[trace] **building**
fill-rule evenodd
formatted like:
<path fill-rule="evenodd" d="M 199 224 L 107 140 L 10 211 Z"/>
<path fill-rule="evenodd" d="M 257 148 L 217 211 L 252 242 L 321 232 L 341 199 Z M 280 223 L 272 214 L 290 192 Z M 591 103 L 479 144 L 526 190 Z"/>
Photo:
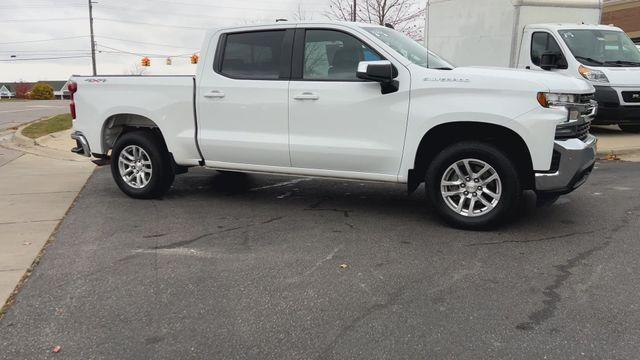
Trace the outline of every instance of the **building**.
<path fill-rule="evenodd" d="M 604 2 L 602 18 L 602 24 L 612 24 L 623 29 L 634 42 L 640 43 L 640 0 L 605 0 Z"/>
<path fill-rule="evenodd" d="M 22 82 L 0 83 L 0 98 L 12 98 L 16 96 L 16 87 L 20 84 L 26 84 L 30 89 L 37 83 L 44 83 L 49 85 L 53 88 L 54 92 L 54 99 L 69 99 L 70 95 L 68 89 L 69 80 L 66 81 L 51 81 L 29 82 Z"/>
<path fill-rule="evenodd" d="M 5 84 L 2 84 L 0 87 L 0 99 L 3 98 L 12 98 L 14 95 Z"/>

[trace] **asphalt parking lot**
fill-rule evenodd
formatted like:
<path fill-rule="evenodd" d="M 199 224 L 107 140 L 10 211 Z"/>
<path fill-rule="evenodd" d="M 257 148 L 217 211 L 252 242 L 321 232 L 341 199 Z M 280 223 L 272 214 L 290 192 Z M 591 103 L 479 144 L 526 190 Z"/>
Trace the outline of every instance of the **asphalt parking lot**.
<path fill-rule="evenodd" d="M 31 100 L 29 101 L 4 101 L 0 102 L 0 131 L 21 125 L 35 120 L 41 118 L 69 112 L 69 100 Z"/>
<path fill-rule="evenodd" d="M 640 163 L 600 162 L 587 184 L 550 207 L 536 208 L 530 195 L 516 222 L 492 232 L 468 232 L 448 228 L 435 218 L 423 198 L 423 189 L 408 197 L 403 186 L 256 175 L 245 176 L 198 170 L 178 177 L 171 194 L 159 202 L 127 199 L 112 182 L 108 168 L 97 169 L 64 220 L 41 261 L 0 324 L 0 359 L 64 358 L 69 359 L 177 359 L 635 359 L 640 351 L 640 261 Z M 61 353 L 50 352 L 58 344 Z"/>

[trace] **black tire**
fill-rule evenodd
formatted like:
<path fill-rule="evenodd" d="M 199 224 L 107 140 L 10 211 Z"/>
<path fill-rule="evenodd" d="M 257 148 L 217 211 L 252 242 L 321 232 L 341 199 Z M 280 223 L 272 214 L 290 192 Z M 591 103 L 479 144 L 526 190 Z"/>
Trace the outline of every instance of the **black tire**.
<path fill-rule="evenodd" d="M 519 177 L 515 165 L 504 153 L 494 146 L 486 143 L 471 141 L 466 141 L 451 145 L 439 153 L 428 166 L 426 177 L 426 188 L 428 197 L 439 216 L 454 227 L 466 229 L 482 229 L 491 228 L 504 223 L 515 213 L 516 213 L 522 197 L 522 189 Z M 501 194 L 493 208 L 477 216 L 466 216 L 457 212 L 448 205 L 441 190 L 441 180 L 450 167 L 454 164 L 465 159 L 477 159 L 491 166 L 499 178 L 501 185 Z M 471 185 L 467 185 L 465 172 L 465 184 L 459 187 L 466 186 L 465 190 L 473 188 L 470 195 L 477 194 L 474 201 L 479 205 L 474 205 L 471 213 L 475 213 L 475 208 L 488 207 L 481 203 L 477 203 L 479 197 L 488 202 L 493 202 L 492 198 L 476 187 L 471 179 Z M 461 201 L 466 206 L 471 207 L 471 199 Z M 455 201 L 467 195 L 460 194 L 458 197 L 449 198 Z M 485 185 L 485 187 L 496 186 L 497 181 Z M 475 173 L 479 173 L 479 170 L 471 169 Z"/>
<path fill-rule="evenodd" d="M 172 185 L 175 176 L 172 165 L 172 160 L 161 137 L 155 134 L 151 131 L 142 131 L 126 132 L 117 140 L 112 150 L 111 159 L 111 170 L 113 178 L 120 189 L 127 195 L 134 198 L 143 199 L 150 199 L 162 197 Z M 121 152 L 130 145 L 134 145 L 143 149 L 148 156 L 151 163 L 151 174 L 147 183 L 143 187 L 137 188 L 128 184 L 123 178 L 120 173 L 119 164 L 119 160 Z"/>
<path fill-rule="evenodd" d="M 619 127 L 622 131 L 632 133 L 640 133 L 640 125 L 624 125 L 620 124 Z"/>

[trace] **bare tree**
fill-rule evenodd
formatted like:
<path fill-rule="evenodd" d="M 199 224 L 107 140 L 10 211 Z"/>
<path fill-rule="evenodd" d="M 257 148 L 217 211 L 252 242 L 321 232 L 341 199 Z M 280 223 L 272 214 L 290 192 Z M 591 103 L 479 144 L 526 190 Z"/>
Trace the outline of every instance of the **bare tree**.
<path fill-rule="evenodd" d="M 136 62 L 124 71 L 125 75 L 144 75 L 144 74 L 147 70 L 147 68 L 142 66 L 141 64 Z"/>
<path fill-rule="evenodd" d="M 296 21 L 312 20 L 313 19 L 313 15 L 308 13 L 304 8 L 302 4 L 300 3 L 299 3 L 293 15 L 293 19 Z"/>
<path fill-rule="evenodd" d="M 389 24 L 397 30 L 402 32 L 416 40 L 421 41 L 424 33 L 426 2 L 425 0 L 355 0 L 356 8 L 355 15 L 356 21 L 385 25 Z M 326 12 L 326 16 L 331 19 L 346 21 L 352 21 L 353 17 L 354 0 L 330 0 L 329 10 Z"/>

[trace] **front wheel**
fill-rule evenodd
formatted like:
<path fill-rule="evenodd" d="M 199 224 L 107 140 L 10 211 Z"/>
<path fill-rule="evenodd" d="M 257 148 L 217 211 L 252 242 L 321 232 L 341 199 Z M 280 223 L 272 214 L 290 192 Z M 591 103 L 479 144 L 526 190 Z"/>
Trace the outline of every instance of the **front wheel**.
<path fill-rule="evenodd" d="M 512 161 L 501 151 L 490 144 L 469 141 L 451 145 L 438 154 L 428 167 L 426 178 L 426 188 L 430 199 L 438 214 L 446 221 L 456 227 L 471 229 L 491 227 L 501 224 L 511 216 L 517 208 L 522 195 L 522 189 L 516 168 Z"/>
<path fill-rule="evenodd" d="M 618 125 L 622 131 L 626 132 L 635 133 L 640 133 L 640 125 L 625 125 L 619 124 L 621 125 Z"/>
<path fill-rule="evenodd" d="M 136 131 L 123 134 L 116 142 L 112 151 L 111 169 L 113 178 L 120 189 L 130 197 L 144 199 L 159 198 L 167 192 L 174 180 L 174 174 L 171 164 L 171 159 L 160 136 L 150 131 Z"/>

